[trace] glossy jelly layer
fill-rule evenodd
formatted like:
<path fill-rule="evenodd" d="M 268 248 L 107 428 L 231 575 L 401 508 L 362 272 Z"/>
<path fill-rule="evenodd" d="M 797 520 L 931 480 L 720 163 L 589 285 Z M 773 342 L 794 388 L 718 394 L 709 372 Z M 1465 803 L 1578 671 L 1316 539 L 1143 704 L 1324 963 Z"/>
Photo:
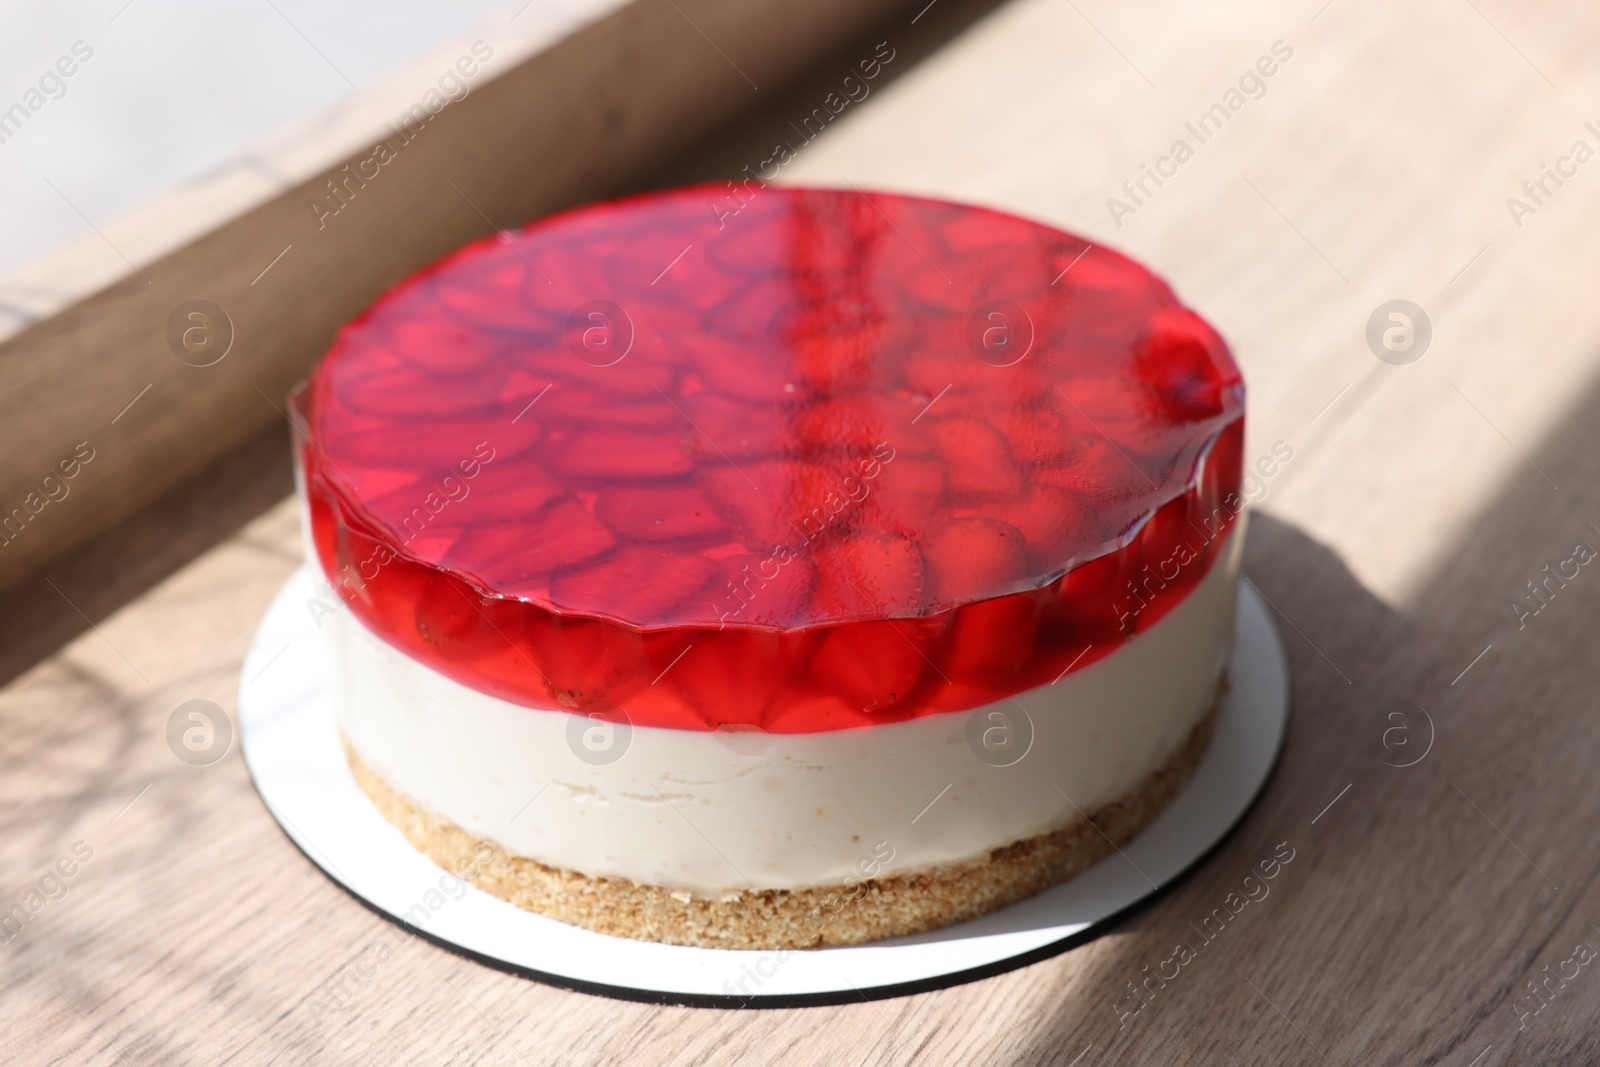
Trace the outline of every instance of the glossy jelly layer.
<path fill-rule="evenodd" d="M 727 188 L 692 188 L 585 207 L 467 247 L 395 287 L 346 328 L 295 400 L 301 469 L 318 558 L 349 607 L 377 635 L 464 685 L 525 705 L 625 713 L 634 723 L 695 729 L 743 723 L 782 733 L 835 729 L 978 706 L 1051 681 L 1100 658 L 1166 613 L 1207 571 L 1240 506 L 1243 384 L 1222 340 L 1160 281 L 1130 260 L 1053 229 L 987 210 L 884 194 L 751 186 L 737 200 Z"/>

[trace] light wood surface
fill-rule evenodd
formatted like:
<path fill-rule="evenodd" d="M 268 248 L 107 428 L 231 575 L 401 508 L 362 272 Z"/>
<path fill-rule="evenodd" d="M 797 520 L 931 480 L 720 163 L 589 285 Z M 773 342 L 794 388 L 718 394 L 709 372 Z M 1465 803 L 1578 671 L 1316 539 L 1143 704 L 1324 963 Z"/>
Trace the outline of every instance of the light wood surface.
<path fill-rule="evenodd" d="M 785 178 L 924 191 L 999 205 L 1073 228 L 1149 261 L 1231 338 L 1251 385 L 1250 458 L 1283 440 L 1294 455 L 1266 484 L 1250 526 L 1247 573 L 1278 611 L 1294 679 L 1292 720 L 1283 760 L 1259 803 L 1232 837 L 1190 877 L 1098 941 L 1023 970 L 941 992 L 836 1008 L 744 1013 L 627 1004 L 541 987 L 406 940 L 327 881 L 284 838 L 255 797 L 236 751 L 209 768 L 179 763 L 163 735 L 174 707 L 197 697 L 233 709 L 248 635 L 300 553 L 279 449 L 263 437 L 5 599 L 6 687 L 0 694 L 0 910 L 19 900 L 80 840 L 94 856 L 0 953 L 0 1025 L 8 1060 L 31 1063 L 612 1063 L 1441 1064 L 1462 1067 L 1596 1061 L 1600 1010 L 1600 940 L 1597 659 L 1600 571 L 1589 563 L 1520 621 L 1512 602 L 1584 543 L 1600 550 L 1600 310 L 1600 159 L 1586 163 L 1517 228 L 1505 202 L 1580 139 L 1599 150 L 1598 14 L 1575 6 L 1429 0 L 1403 7 L 1358 0 L 1230 7 L 1018 0 L 989 12 L 943 0 L 892 39 L 906 44 L 895 78 L 804 150 Z M 1270 83 L 1118 229 L 1105 205 L 1279 39 L 1295 50 Z M 1284 842 L 1295 858 L 1133 1017 L 1127 984 L 1160 966 Z M 1424 306 L 1435 329 L 1429 352 L 1409 367 L 1380 363 L 1363 339 L 1369 314 L 1397 296 Z M 735 172 L 812 105 L 834 74 L 819 79 L 673 179 Z M 378 944 L 393 950 L 334 1013 L 313 1010 L 320 989 Z"/>

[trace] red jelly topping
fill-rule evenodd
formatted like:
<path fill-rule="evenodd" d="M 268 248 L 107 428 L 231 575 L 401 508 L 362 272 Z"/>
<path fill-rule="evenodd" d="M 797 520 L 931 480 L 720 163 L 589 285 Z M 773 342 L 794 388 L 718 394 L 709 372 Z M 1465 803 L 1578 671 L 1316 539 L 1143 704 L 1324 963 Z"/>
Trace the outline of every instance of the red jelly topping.
<path fill-rule="evenodd" d="M 696 729 L 744 723 L 783 733 L 836 729 L 974 707 L 1052 681 L 1109 653 L 1178 603 L 1209 569 L 1240 506 L 1243 383 L 1222 339 L 1142 266 L 1071 235 L 993 211 L 885 194 L 751 186 L 738 194 L 706 186 L 593 205 L 470 245 L 395 287 L 345 329 L 295 401 L 313 536 L 326 574 L 360 620 L 388 642 L 467 686 L 528 706 L 625 713 L 634 723 Z"/>

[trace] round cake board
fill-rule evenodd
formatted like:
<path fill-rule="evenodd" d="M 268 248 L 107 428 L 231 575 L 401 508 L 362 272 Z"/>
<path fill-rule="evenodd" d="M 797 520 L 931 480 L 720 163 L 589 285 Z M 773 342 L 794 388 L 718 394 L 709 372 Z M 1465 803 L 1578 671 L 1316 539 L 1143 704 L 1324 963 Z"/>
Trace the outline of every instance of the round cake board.
<path fill-rule="evenodd" d="M 1176 801 L 1129 845 L 1063 885 L 981 918 L 932 932 L 858 946 L 789 951 L 737 951 L 673 946 L 605 936 L 528 912 L 462 882 L 435 865 L 380 816 L 351 776 L 335 724 L 323 648 L 309 600 L 319 599 L 311 574 L 302 567 L 278 594 L 256 632 L 243 669 L 238 716 L 243 756 L 263 801 L 289 838 L 325 873 L 371 909 L 435 944 L 493 967 L 565 988 L 639 1001 L 709 1007 L 788 1007 L 853 1002 L 942 988 L 1031 964 L 1088 941 L 1161 892 L 1202 860 L 1241 819 L 1263 787 L 1277 759 L 1288 717 L 1288 671 L 1281 643 L 1266 604 L 1248 583 L 1242 583 L 1228 690 L 1222 700 L 1210 748 Z"/>

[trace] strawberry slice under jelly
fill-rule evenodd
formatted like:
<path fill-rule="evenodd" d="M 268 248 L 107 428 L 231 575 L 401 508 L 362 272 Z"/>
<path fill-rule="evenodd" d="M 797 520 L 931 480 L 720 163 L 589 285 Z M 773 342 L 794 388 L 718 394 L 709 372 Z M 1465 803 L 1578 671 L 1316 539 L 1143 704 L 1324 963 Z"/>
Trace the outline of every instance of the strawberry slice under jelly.
<path fill-rule="evenodd" d="M 637 724 L 706 730 L 733 723 L 784 733 L 831 730 L 974 708 L 1082 669 L 1157 621 L 1207 573 L 1239 511 L 1244 392 L 1240 375 L 1222 339 L 1142 266 L 1066 233 L 990 210 L 886 194 L 770 187 L 744 189 L 739 211 L 728 188 L 698 187 L 586 206 L 468 246 L 396 286 L 346 328 L 294 400 L 298 453 L 318 559 L 350 610 L 386 642 L 471 688 L 528 706 L 625 715 Z"/>

